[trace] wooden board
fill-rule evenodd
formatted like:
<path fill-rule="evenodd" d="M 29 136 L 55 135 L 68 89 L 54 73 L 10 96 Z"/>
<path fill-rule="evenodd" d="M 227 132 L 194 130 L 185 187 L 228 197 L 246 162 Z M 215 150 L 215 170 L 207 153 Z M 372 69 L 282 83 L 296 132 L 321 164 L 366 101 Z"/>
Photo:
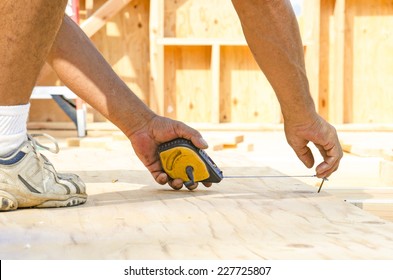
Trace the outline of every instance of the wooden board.
<path fill-rule="evenodd" d="M 129 4 L 116 15 L 99 31 L 91 38 L 94 43 L 121 78 L 141 99 L 147 103 L 149 99 L 149 28 L 148 24 L 149 20 L 149 1 L 145 0 L 134 0 Z M 94 6 L 97 10 L 101 5 L 100 1 L 94 0 Z"/>
<path fill-rule="evenodd" d="M 360 188 L 334 188 L 330 188 L 326 189 L 327 192 L 336 196 L 344 200 L 359 200 L 367 201 L 367 200 L 371 201 L 371 200 L 375 201 L 377 200 L 382 201 L 384 200 L 389 201 L 393 201 L 393 188 L 389 187 L 383 187 L 385 188 L 380 187 Z"/>
<path fill-rule="evenodd" d="M 164 16 L 166 20 L 164 27 L 164 33 L 165 37 L 196 38 L 244 38 L 239 20 L 231 2 L 224 0 L 170 0 L 165 2 L 165 12 Z"/>
<path fill-rule="evenodd" d="M 393 259 L 393 224 L 376 217 L 324 191 L 318 194 L 315 187 L 291 178 L 233 180 L 227 179 L 209 189 L 201 187 L 192 192 L 187 190 L 173 191 L 164 186 L 158 186 L 132 153 L 122 147 L 107 149 L 70 147 L 62 150 L 60 154 L 50 157 L 58 170 L 73 171 L 80 175 L 88 186 L 89 200 L 84 206 L 56 209 L 29 209 L 0 214 L 0 259 L 287 259 Z M 268 167 L 259 166 L 247 155 L 218 152 L 213 157 L 226 174 L 242 174 L 279 175 L 280 173 Z M 117 161 L 109 161 L 113 157 Z"/>
<path fill-rule="evenodd" d="M 381 160 L 380 163 L 380 174 L 381 180 L 387 184 L 393 185 L 393 161 L 387 160 Z"/>
<path fill-rule="evenodd" d="M 339 198 L 358 207 L 363 210 L 373 214 L 385 220 L 393 222 L 393 187 L 370 187 L 368 188 L 352 188 L 348 189 L 338 188 L 330 188 L 326 189 L 327 192 L 334 195 Z"/>
<path fill-rule="evenodd" d="M 221 108 L 220 113 L 220 122 L 246 123 L 250 122 L 275 123 L 279 123 L 281 119 L 281 111 L 274 91 L 252 56 L 251 52 L 247 46 L 223 46 L 222 51 L 220 83 L 221 92 L 220 99 Z"/>
<path fill-rule="evenodd" d="M 176 118 L 179 120 L 189 122 L 209 122 L 211 118 L 211 109 L 210 104 L 212 103 L 211 94 L 211 71 L 210 67 L 211 59 L 211 47 L 207 46 L 167 46 L 165 50 L 165 116 Z"/>
<path fill-rule="evenodd" d="M 94 34 L 106 24 L 108 20 L 115 15 L 128 4 L 132 0 L 110 0 L 103 4 L 95 13 L 90 15 L 81 25 L 81 29 L 85 32 L 88 37 L 90 37 Z M 92 1 L 89 3 L 85 3 L 86 9 L 86 13 L 91 13 L 91 9 L 94 9 L 94 5 Z"/>
<path fill-rule="evenodd" d="M 393 25 L 393 8 L 390 2 L 382 0 L 373 1 L 363 0 L 320 0 L 319 48 L 319 97 L 318 101 L 320 113 L 333 123 L 390 123 L 392 118 L 392 111 L 388 108 L 392 101 L 390 90 L 392 86 L 390 76 L 393 63 L 391 56 L 393 45 L 393 37 L 390 31 Z M 308 73 L 309 77 L 315 77 L 315 73 Z M 311 86 L 315 83 L 311 80 Z"/>
<path fill-rule="evenodd" d="M 393 86 L 393 81 L 391 78 L 393 63 L 393 58 L 391 54 L 393 51 L 393 35 L 391 31 L 393 27 L 393 7 L 391 2 L 382 0 L 371 1 L 365 0 L 347 0 L 347 5 L 346 9 L 348 26 L 346 29 L 348 31 L 348 36 L 352 36 L 352 41 L 347 42 L 346 49 L 352 52 L 352 68 L 348 69 L 353 78 L 350 82 L 352 83 L 352 105 L 346 104 L 348 106 L 352 106 L 353 114 L 352 118 L 348 121 L 359 123 L 390 123 L 393 118 L 393 112 L 390 104 L 393 104 L 393 95 L 390 93 Z"/>
<path fill-rule="evenodd" d="M 384 157 L 386 154 L 387 158 L 385 159 L 389 159 L 389 155 L 393 148 L 393 134 L 390 132 L 369 132 L 366 134 L 359 132 L 353 132 L 351 133 L 342 133 L 340 139 L 342 146 L 344 151 L 355 155 L 369 157 Z"/>
<path fill-rule="evenodd" d="M 326 117 L 325 107 L 321 102 L 325 97 L 320 95 L 326 93 L 326 92 L 320 90 L 320 70 L 323 51 L 320 49 L 325 46 L 321 43 L 323 36 L 321 33 L 321 25 L 324 21 L 321 18 L 321 12 L 326 11 L 320 1 L 303 1 L 303 9 L 301 17 L 298 20 L 302 37 L 305 53 L 305 63 L 307 74 L 309 80 L 310 92 L 315 101 L 320 100 L 320 106 L 317 107 L 322 116 Z"/>

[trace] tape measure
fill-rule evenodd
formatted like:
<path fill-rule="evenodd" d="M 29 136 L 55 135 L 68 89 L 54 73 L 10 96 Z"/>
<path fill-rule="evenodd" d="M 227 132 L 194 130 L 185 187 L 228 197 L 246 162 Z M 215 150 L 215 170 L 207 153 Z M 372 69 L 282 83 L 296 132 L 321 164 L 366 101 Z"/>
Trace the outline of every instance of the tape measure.
<path fill-rule="evenodd" d="M 222 172 L 204 150 L 198 148 L 189 140 L 181 138 L 177 138 L 177 139 L 161 144 L 158 148 L 159 155 L 163 169 L 172 179 L 178 178 L 183 180 L 185 186 L 189 187 L 193 185 L 197 182 L 204 182 L 219 183 L 223 178 L 223 174 Z"/>
<path fill-rule="evenodd" d="M 258 178 L 309 177 L 316 177 L 316 175 L 297 175 L 293 176 L 289 175 L 246 175 L 224 176 L 223 173 L 214 162 L 207 154 L 204 150 L 198 148 L 189 140 L 181 138 L 178 138 L 171 141 L 159 145 L 158 150 L 159 155 L 162 166 L 165 172 L 173 179 L 179 178 L 179 179 L 183 180 L 185 186 L 188 188 L 198 182 L 220 183 L 222 179 L 226 178 L 230 179 L 235 178 L 240 178 L 244 179 L 251 178 Z M 318 191 L 319 193 L 324 182 L 328 179 L 324 177 Z"/>

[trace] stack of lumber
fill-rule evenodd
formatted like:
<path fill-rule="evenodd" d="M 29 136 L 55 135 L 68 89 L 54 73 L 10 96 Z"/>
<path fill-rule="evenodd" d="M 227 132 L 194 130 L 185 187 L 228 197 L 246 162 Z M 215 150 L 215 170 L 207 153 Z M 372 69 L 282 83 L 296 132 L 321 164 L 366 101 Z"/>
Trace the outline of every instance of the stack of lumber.
<path fill-rule="evenodd" d="M 241 152 L 248 152 L 253 151 L 254 147 L 252 143 L 245 141 L 245 138 L 243 134 L 224 133 L 226 134 L 209 134 L 205 137 L 209 144 L 209 150 L 216 151 L 227 150 L 225 149 L 235 150 Z"/>

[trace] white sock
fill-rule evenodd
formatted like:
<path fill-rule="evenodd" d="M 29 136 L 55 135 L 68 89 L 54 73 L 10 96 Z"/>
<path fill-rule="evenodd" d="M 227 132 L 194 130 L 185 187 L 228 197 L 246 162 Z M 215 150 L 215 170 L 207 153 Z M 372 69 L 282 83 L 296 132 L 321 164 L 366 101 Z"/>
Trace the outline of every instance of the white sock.
<path fill-rule="evenodd" d="M 27 140 L 27 120 L 29 113 L 30 103 L 24 105 L 8 106 L 0 106 L 0 157 L 5 156 L 10 154 L 14 151 L 19 148 L 22 143 Z"/>

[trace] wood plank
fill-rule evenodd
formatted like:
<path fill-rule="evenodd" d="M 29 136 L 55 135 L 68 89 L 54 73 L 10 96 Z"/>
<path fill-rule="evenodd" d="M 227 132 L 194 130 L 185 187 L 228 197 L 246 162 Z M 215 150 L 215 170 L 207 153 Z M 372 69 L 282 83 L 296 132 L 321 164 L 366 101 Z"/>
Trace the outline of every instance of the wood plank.
<path fill-rule="evenodd" d="M 309 80 L 310 92 L 316 104 L 320 103 L 319 101 L 321 92 L 319 88 L 320 72 L 320 13 L 324 10 L 321 10 L 320 5 L 320 1 L 304 1 L 303 5 L 304 9 L 302 18 L 303 20 L 303 37 L 302 39 L 305 46 L 305 62 L 308 79 Z M 321 106 L 317 106 L 317 109 L 320 110 L 322 115 L 326 113 L 322 110 Z"/>
<path fill-rule="evenodd" d="M 377 201 L 371 200 L 349 200 L 348 202 L 358 207 L 363 210 L 368 212 L 381 218 L 387 221 L 393 222 L 393 200 L 381 200 Z"/>
<path fill-rule="evenodd" d="M 339 0 L 335 2 L 334 13 L 334 61 L 332 61 L 333 68 L 334 86 L 329 94 L 331 106 L 329 108 L 329 116 L 334 123 L 344 123 L 344 104 L 346 104 L 345 112 L 350 112 L 349 104 L 351 104 L 351 90 L 349 87 L 348 80 L 350 73 L 348 73 L 348 64 L 351 61 L 345 60 L 349 58 L 349 49 L 347 45 L 346 28 L 346 0 Z"/>
<path fill-rule="evenodd" d="M 218 44 L 213 44 L 211 50 L 212 51 L 211 56 L 211 71 L 212 75 L 211 80 L 212 87 L 211 92 L 211 122 L 214 123 L 219 123 L 220 121 L 220 60 L 220 45 Z"/>
<path fill-rule="evenodd" d="M 393 161 L 393 149 L 388 149 L 384 151 L 383 156 L 384 159 L 389 161 Z"/>
<path fill-rule="evenodd" d="M 93 13 L 94 5 L 94 1 L 96 0 L 85 0 L 85 9 L 86 17 L 90 17 Z"/>
<path fill-rule="evenodd" d="M 352 55 L 352 58 L 347 58 L 349 63 L 346 67 L 352 69 L 352 73 L 348 72 L 348 79 L 351 79 L 351 88 L 345 91 L 352 94 L 352 100 L 345 101 L 348 110 L 352 107 L 352 111 L 347 112 L 352 115 L 348 117 L 348 121 L 358 123 L 391 123 L 393 118 L 393 110 L 390 109 L 393 102 L 393 96 L 390 91 L 393 86 L 393 81 L 390 74 L 393 67 L 393 59 L 391 55 L 393 47 L 393 35 L 391 31 L 393 27 L 393 7 L 389 1 L 379 0 L 372 1 L 364 0 L 347 0 L 347 21 L 348 25 L 347 32 L 348 39 L 346 43 L 347 55 Z"/>
<path fill-rule="evenodd" d="M 380 163 L 380 177 L 382 181 L 393 186 L 393 161 L 387 160 L 381 160 Z"/>
<path fill-rule="evenodd" d="M 358 133 L 347 133 L 341 137 L 341 142 L 343 149 L 347 152 L 358 156 L 369 157 L 379 157 L 383 158 L 385 154 L 390 152 L 393 148 L 393 134 L 388 132 L 370 132 L 363 136 L 366 134 Z"/>
<path fill-rule="evenodd" d="M 129 3 L 133 0 L 109 0 L 104 4 L 88 18 L 80 24 L 81 29 L 85 32 L 88 37 L 91 37 L 106 24 L 108 20 L 112 18 L 115 15 Z"/>
<path fill-rule="evenodd" d="M 353 124 L 340 124 L 335 126 L 337 130 L 343 131 L 362 132 L 392 132 L 393 130 L 393 124 L 388 124 L 390 123 L 384 124 L 355 124 L 351 123 Z"/>
<path fill-rule="evenodd" d="M 164 58 L 165 56 L 164 65 L 164 115 L 171 118 L 176 119 L 177 117 L 177 105 L 176 76 L 177 60 L 178 62 L 177 48 L 168 46 L 169 47 L 164 48 Z"/>
<path fill-rule="evenodd" d="M 261 123 L 280 123 L 281 117 L 281 111 L 274 91 L 266 78 L 255 61 L 249 48 L 245 46 L 223 46 L 221 49 L 221 72 L 220 89 L 221 93 L 220 100 L 220 122 L 247 123 L 258 122 Z"/>
<path fill-rule="evenodd" d="M 231 38 L 242 39 L 244 38 L 240 22 L 231 2 L 226 0 L 184 0 L 180 1 L 176 0 L 167 0 L 165 3 L 165 21 L 164 37 L 191 38 Z"/>
<path fill-rule="evenodd" d="M 168 46 L 165 49 L 165 80 L 165 115 L 169 117 L 173 117 L 179 120 L 187 122 L 210 122 L 212 118 L 212 90 L 211 47 L 207 46 L 174 46 L 176 47 Z"/>
<path fill-rule="evenodd" d="M 357 188 L 356 187 L 350 188 L 338 188 L 330 187 L 325 189 L 325 191 L 336 196 L 337 197 L 343 200 L 347 200 L 354 201 L 359 200 L 367 201 L 365 200 L 372 201 L 370 200 L 377 201 L 375 200 L 384 201 L 393 201 L 393 188 L 389 187 L 379 187 Z"/>
<path fill-rule="evenodd" d="M 150 38 L 149 36 L 150 46 L 150 79 L 149 106 L 152 110 L 161 115 L 165 115 L 164 79 L 164 50 L 163 46 L 158 43 L 158 40 L 163 37 L 164 29 L 164 12 L 163 1 L 157 0 L 150 0 L 149 26 L 149 30 Z"/>
<path fill-rule="evenodd" d="M 58 209 L 30 209 L 5 213 L 0 216 L 0 259 L 7 259 L 183 259 L 187 260 L 198 259 L 350 259 L 393 259 L 393 224 L 368 213 L 325 192 L 317 193 L 315 188 L 292 178 L 235 180 L 224 180 L 208 189 L 201 187 L 191 192 L 187 190 L 173 191 L 154 182 L 152 177 L 141 165 L 134 154 L 124 153 L 124 149 L 105 150 L 97 148 L 68 148 L 52 160 L 59 170 L 78 173 L 87 184 L 89 195 L 87 203 L 83 206 Z M 239 161 L 238 155 L 222 154 L 215 161 L 227 164 L 222 165 L 223 173 L 247 175 L 251 174 L 278 175 L 282 174 L 270 168 L 256 165 L 250 158 Z M 115 162 L 109 162 L 107 158 L 116 158 Z"/>
<path fill-rule="evenodd" d="M 383 156 L 385 152 L 385 148 L 381 147 L 374 146 L 371 144 L 353 144 L 344 142 L 343 141 L 341 145 L 344 152 L 350 153 L 354 155 L 366 157 L 381 157 Z"/>
<path fill-rule="evenodd" d="M 175 38 L 177 37 L 170 38 L 166 37 L 164 38 L 157 38 L 157 44 L 159 44 L 169 46 L 210 46 L 214 45 L 229 46 L 247 46 L 247 42 L 243 39 L 221 38 Z"/>
<path fill-rule="evenodd" d="M 96 46 L 118 75 L 135 94 L 148 105 L 150 98 L 150 67 L 148 62 L 150 58 L 149 49 L 149 0 L 133 0 L 118 13 L 109 20 L 105 28 L 101 29 L 91 38 Z"/>
<path fill-rule="evenodd" d="M 206 136 L 208 140 L 218 142 L 220 142 L 224 145 L 235 145 L 243 142 L 244 140 L 244 136 L 243 134 L 231 133 L 226 133 L 225 135 L 217 134 L 209 134 Z"/>
<path fill-rule="evenodd" d="M 239 144 L 243 142 L 244 140 L 244 135 L 242 134 L 231 133 L 227 132 L 225 136 L 214 133 L 213 134 L 209 133 L 204 135 L 205 140 L 209 143 L 209 147 L 211 145 L 213 146 L 213 150 L 221 150 L 231 148 L 237 148 Z M 245 146 L 241 149 L 245 150 L 250 147 Z"/>

